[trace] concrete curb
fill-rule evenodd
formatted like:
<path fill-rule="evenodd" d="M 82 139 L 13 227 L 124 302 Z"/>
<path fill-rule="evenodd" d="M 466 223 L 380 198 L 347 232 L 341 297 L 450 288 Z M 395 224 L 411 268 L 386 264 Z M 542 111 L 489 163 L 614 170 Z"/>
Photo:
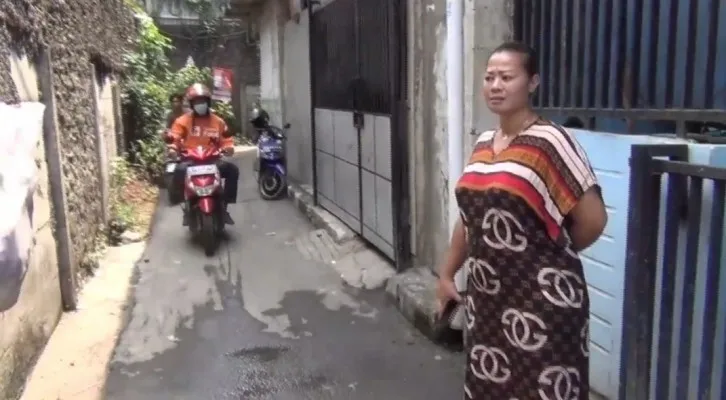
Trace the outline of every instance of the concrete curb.
<path fill-rule="evenodd" d="M 427 267 L 415 267 L 389 278 L 386 285 L 386 292 L 388 297 L 396 306 L 403 316 L 427 337 L 436 343 L 457 350 L 462 350 L 462 336 L 461 331 L 452 330 L 448 325 L 439 324 L 437 317 L 437 302 L 435 294 L 437 278 Z"/>
<path fill-rule="evenodd" d="M 436 343 L 454 350 L 461 350 L 461 332 L 439 324 L 436 316 L 437 310 L 435 292 L 437 279 L 428 268 L 414 268 L 395 275 L 387 261 L 375 262 L 371 259 L 364 263 L 369 267 L 380 264 L 385 264 L 386 268 L 378 268 L 376 273 L 370 274 L 381 281 L 376 283 L 382 285 L 384 279 L 387 296 L 395 305 L 404 317 L 427 337 Z M 299 186 L 291 183 L 288 187 L 288 195 L 295 205 L 312 223 L 318 229 L 324 229 L 338 245 L 357 239 L 357 235 L 334 216 L 324 209 L 313 205 L 312 188 L 306 185 Z M 352 271 L 351 275 L 360 275 L 357 271 L 361 269 L 359 263 L 346 268 L 337 267 L 344 281 L 348 271 Z M 390 269 L 390 273 L 386 273 L 385 269 Z M 358 287 L 357 285 L 348 283 L 352 286 Z M 370 285 L 376 287 L 379 285 Z"/>
<path fill-rule="evenodd" d="M 317 229 L 324 229 L 338 245 L 356 239 L 357 235 L 330 213 L 320 207 L 314 205 L 312 193 L 312 189 L 304 185 L 301 186 L 293 184 L 288 184 L 288 196 L 299 210 L 306 216 Z"/>

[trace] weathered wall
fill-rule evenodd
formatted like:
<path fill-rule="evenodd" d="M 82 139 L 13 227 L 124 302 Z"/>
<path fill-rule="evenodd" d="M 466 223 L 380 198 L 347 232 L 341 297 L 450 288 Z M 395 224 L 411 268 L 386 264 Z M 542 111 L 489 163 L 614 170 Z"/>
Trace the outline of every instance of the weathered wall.
<path fill-rule="evenodd" d="M 34 233 L 26 272 L 18 299 L 14 306 L 5 312 L 0 312 L 0 399 L 13 399 L 19 397 L 26 373 L 33 365 L 37 356 L 55 327 L 61 311 L 61 301 L 58 277 L 56 250 L 56 242 L 54 238 L 50 204 L 48 175 L 42 137 L 36 149 L 36 162 L 38 166 L 38 183 L 32 199 L 32 207 L 24 209 L 23 219 L 31 212 L 32 229 Z M 39 97 L 36 72 L 25 57 L 12 56 L 2 60 L 9 64 L 12 78 L 18 90 L 18 99 L 25 101 L 38 101 Z"/>
<path fill-rule="evenodd" d="M 412 239 L 416 263 L 436 268 L 440 262 L 449 243 L 448 222 L 448 207 L 450 190 L 448 164 L 448 134 L 446 68 L 446 0 L 422 1 L 409 2 L 409 64 L 411 111 L 409 118 L 409 153 L 412 202 Z M 473 129 L 481 131 L 492 127 L 497 123 L 480 99 L 481 78 L 488 55 L 492 49 L 511 36 L 511 1 L 479 0 L 466 0 L 465 5 L 464 28 L 465 132 L 457 133 L 465 136 L 463 156 L 466 161 L 476 138 L 468 133 Z"/>
<path fill-rule="evenodd" d="M 291 124 L 291 132 L 287 144 L 287 153 L 290 178 L 300 184 L 313 185 L 311 118 L 310 67 L 309 52 L 309 19 L 305 10 L 297 20 L 291 19 L 285 22 L 284 27 L 283 60 L 289 60 L 282 65 L 282 81 L 283 105 L 285 120 Z"/>
<path fill-rule="evenodd" d="M 270 115 L 272 124 L 281 125 L 284 118 L 282 99 L 282 66 L 284 62 L 282 49 L 284 24 L 283 15 L 283 5 L 277 0 L 266 1 L 260 16 L 260 104 Z"/>
<path fill-rule="evenodd" d="M 58 115 L 63 164 L 64 183 L 67 195 L 71 237 L 75 258 L 80 261 L 93 248 L 104 213 L 101 203 L 96 140 L 93 134 L 95 127 L 95 118 L 93 114 L 91 61 L 113 68 L 121 68 L 123 53 L 135 32 L 135 24 L 131 13 L 125 6 L 123 0 L 79 0 L 71 2 L 45 2 L 22 0 L 23 6 L 18 6 L 17 2 L 7 2 L 0 4 L 0 20 L 7 25 L 8 40 L 0 40 L 0 54 L 7 54 L 10 45 L 20 48 L 32 54 L 47 42 L 52 48 L 52 66 L 55 76 L 54 85 Z M 7 79 L 7 74 L 0 64 L 0 100 L 11 101 L 17 100 L 17 94 Z"/>
<path fill-rule="evenodd" d="M 103 77 L 99 85 L 99 123 L 101 132 L 104 137 L 106 157 L 110 160 L 119 155 L 118 144 L 116 138 L 115 113 L 113 94 L 113 86 L 117 84 L 112 77 Z"/>
<path fill-rule="evenodd" d="M 448 212 L 449 196 L 448 167 L 446 57 L 446 0 L 416 0 L 408 2 L 408 31 L 409 117 L 409 171 L 412 213 L 411 241 L 417 264 L 435 267 L 439 262 L 448 244 Z M 261 77 L 261 100 L 272 111 L 282 106 L 284 120 L 292 124 L 292 132 L 289 144 L 290 170 L 293 180 L 312 185 L 312 163 L 310 125 L 310 104 L 308 19 L 305 11 L 297 18 L 290 19 L 276 1 L 269 1 L 260 19 Z M 512 1 L 478 0 L 465 0 L 464 29 L 465 51 L 464 67 L 465 75 L 465 133 L 463 156 L 468 159 L 475 137 L 468 134 L 473 129 L 480 131 L 493 127 L 496 122 L 481 100 L 481 78 L 488 55 L 499 44 L 511 36 Z M 280 34 L 279 21 L 280 15 L 285 16 Z"/>
<path fill-rule="evenodd" d="M 122 56 L 135 33 L 134 17 L 121 0 L 79 0 L 62 2 L 33 0 L 0 1 L 0 101 L 11 103 L 38 96 L 36 79 L 26 67 L 13 78 L 13 53 L 33 56 L 47 44 L 52 50 L 51 66 L 54 73 L 54 86 L 60 146 L 72 252 L 79 264 L 94 247 L 104 215 L 99 172 L 99 154 L 95 133 L 97 118 L 93 111 L 93 82 L 92 63 L 102 67 L 102 75 L 122 67 Z M 0 316 L 0 399 L 17 399 L 25 376 L 57 322 L 60 299 L 57 271 L 58 266 L 51 219 L 52 211 L 48 203 L 49 183 L 41 142 L 38 157 L 40 183 L 35 196 L 33 223 L 36 233 L 27 272 L 17 304 Z"/>

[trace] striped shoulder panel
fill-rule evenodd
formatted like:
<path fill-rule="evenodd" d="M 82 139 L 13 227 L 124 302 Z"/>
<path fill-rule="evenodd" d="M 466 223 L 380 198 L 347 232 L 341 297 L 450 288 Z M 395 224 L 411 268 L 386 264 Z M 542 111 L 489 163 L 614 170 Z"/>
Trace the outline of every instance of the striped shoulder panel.
<path fill-rule="evenodd" d="M 548 157 L 557 170 L 566 175 L 570 175 L 575 182 L 582 184 L 592 179 L 593 172 L 584 150 L 570 132 L 558 125 L 547 121 L 542 121 L 530 127 L 523 135 L 526 141 L 532 141 L 532 144 L 538 146 Z"/>

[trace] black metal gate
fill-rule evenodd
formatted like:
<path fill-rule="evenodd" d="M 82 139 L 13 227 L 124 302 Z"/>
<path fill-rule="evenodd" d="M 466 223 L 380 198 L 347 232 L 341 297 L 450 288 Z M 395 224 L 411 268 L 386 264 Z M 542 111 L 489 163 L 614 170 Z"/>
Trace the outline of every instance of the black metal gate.
<path fill-rule="evenodd" d="M 688 145 L 634 145 L 632 149 L 627 257 L 625 271 L 620 388 L 619 398 L 623 400 L 638 399 L 722 399 L 726 394 L 726 317 L 726 262 L 724 258 L 724 214 L 726 191 L 726 168 L 688 163 Z M 665 203 L 661 204 L 661 189 L 665 189 Z"/>
<path fill-rule="evenodd" d="M 406 88 L 406 51 L 405 0 L 335 0 L 312 12 L 310 44 L 311 49 L 312 107 L 314 131 L 314 181 L 316 201 L 402 267 L 409 258 L 409 217 L 407 169 Z"/>

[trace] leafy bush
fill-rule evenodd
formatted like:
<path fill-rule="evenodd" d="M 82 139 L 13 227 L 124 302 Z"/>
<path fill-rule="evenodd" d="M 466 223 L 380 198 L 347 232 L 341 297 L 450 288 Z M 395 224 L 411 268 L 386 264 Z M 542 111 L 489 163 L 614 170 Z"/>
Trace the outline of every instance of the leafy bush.
<path fill-rule="evenodd" d="M 169 60 L 166 53 L 172 49 L 171 40 L 161 32 L 150 17 L 138 9 L 136 16 L 139 22 L 139 35 L 135 38 L 136 50 L 123 56 L 126 68 L 122 97 L 127 120 L 133 118 L 137 124 L 133 132 L 142 138 L 154 135 L 162 121 L 168 102 L 168 90 L 164 84 L 169 76 Z"/>
<path fill-rule="evenodd" d="M 212 72 L 210 68 L 200 68 L 193 65 L 185 67 L 177 71 L 171 71 L 169 59 L 167 53 L 172 50 L 171 40 L 160 31 L 151 17 L 146 14 L 141 7 L 136 6 L 139 31 L 134 51 L 125 55 L 126 71 L 124 76 L 122 97 L 125 129 L 128 133 L 129 160 L 144 172 L 148 178 L 155 180 L 160 176 L 165 156 L 165 145 L 160 137 L 160 132 L 165 128 L 166 116 L 169 110 L 169 96 L 173 94 L 183 94 L 191 84 L 199 82 L 211 87 L 212 81 Z M 212 105 L 213 111 L 225 120 L 234 133 L 240 132 L 240 124 L 236 121 L 231 104 L 214 101 Z"/>
<path fill-rule="evenodd" d="M 169 87 L 171 92 L 183 94 L 189 86 L 195 83 L 202 83 L 210 87 L 212 82 L 212 73 L 210 68 L 201 68 L 194 65 L 188 65 L 169 75 Z"/>
<path fill-rule="evenodd" d="M 123 201 L 123 190 L 133 177 L 133 171 L 127 160 L 123 158 L 115 158 L 111 163 L 110 183 L 111 193 L 110 199 L 111 201 L 110 206 L 111 220 L 109 221 L 108 232 L 109 239 L 113 242 L 134 222 L 134 214 L 133 207 Z"/>
<path fill-rule="evenodd" d="M 170 39 L 165 36 L 154 23 L 153 19 L 137 8 L 137 15 L 139 33 L 135 40 L 136 47 L 134 51 L 125 55 L 124 59 L 126 66 L 123 84 L 122 98 L 123 102 L 124 124 L 129 136 L 128 140 L 130 161 L 142 167 L 149 177 L 154 177 L 160 167 L 155 164 L 158 160 L 163 160 L 164 147 L 155 144 L 159 141 L 159 131 L 164 128 L 165 116 L 168 110 L 168 97 L 170 92 L 167 83 L 170 75 L 169 60 L 166 53 L 172 48 Z"/>

